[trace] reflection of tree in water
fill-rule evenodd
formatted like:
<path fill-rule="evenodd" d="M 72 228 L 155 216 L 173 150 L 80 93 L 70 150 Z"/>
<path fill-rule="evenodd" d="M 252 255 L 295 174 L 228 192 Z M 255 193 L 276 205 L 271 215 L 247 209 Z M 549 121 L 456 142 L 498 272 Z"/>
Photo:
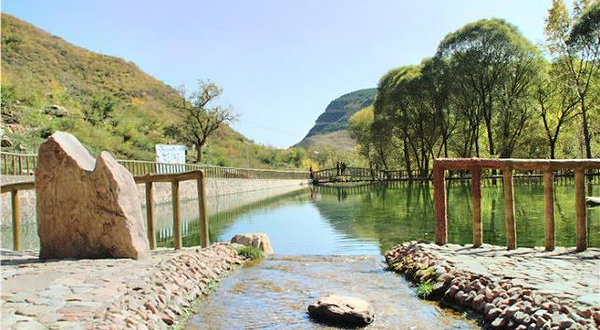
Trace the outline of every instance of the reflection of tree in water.
<path fill-rule="evenodd" d="M 435 224 L 432 186 L 426 183 L 405 183 L 400 185 L 374 185 L 362 190 L 345 189 L 346 195 L 342 201 L 338 198 L 338 188 L 316 189 L 321 196 L 321 201 L 314 203 L 323 218 L 329 221 L 332 227 L 337 231 L 348 237 L 366 240 L 378 240 L 382 252 L 394 244 L 404 241 L 422 239 L 428 241 L 434 240 Z M 544 244 L 545 227 L 543 186 L 534 180 L 522 182 L 517 181 L 515 183 L 515 203 L 517 222 L 517 237 L 519 246 L 540 246 Z M 472 242 L 472 202 L 470 192 L 470 181 L 449 183 L 447 196 L 448 210 L 449 238 L 451 243 L 466 244 Z M 482 205 L 483 237 L 484 243 L 505 245 L 504 195 L 502 184 L 494 185 L 490 183 L 482 187 Z M 556 237 L 557 245 L 570 246 L 574 245 L 575 230 L 574 187 L 568 184 L 555 186 L 556 228 Z M 588 209 L 588 222 L 590 237 L 590 246 L 600 246 L 600 207 L 596 210 Z"/>
<path fill-rule="evenodd" d="M 326 219 L 335 230 L 347 237 L 379 242 L 380 249 L 383 252 L 392 245 L 401 241 L 419 239 L 428 239 L 434 228 L 433 222 L 426 219 L 433 215 L 430 188 L 427 183 L 404 183 L 392 185 L 372 185 L 367 189 L 351 194 L 352 189 L 336 188 L 345 192 L 338 191 L 331 188 L 321 190 L 321 200 L 315 204 L 322 217 Z M 346 194 L 342 202 L 337 197 L 341 195 Z"/>

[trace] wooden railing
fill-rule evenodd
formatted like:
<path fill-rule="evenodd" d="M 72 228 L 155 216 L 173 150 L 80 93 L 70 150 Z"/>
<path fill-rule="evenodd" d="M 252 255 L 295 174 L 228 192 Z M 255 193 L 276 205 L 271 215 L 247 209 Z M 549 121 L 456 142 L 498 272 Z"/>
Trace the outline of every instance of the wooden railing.
<path fill-rule="evenodd" d="M 303 171 L 281 170 L 259 169 L 251 169 L 213 166 L 197 164 L 180 164 L 160 163 L 152 161 L 126 160 L 116 160 L 122 165 L 130 171 L 134 176 L 138 176 L 150 174 L 171 174 L 202 170 L 207 178 L 233 178 L 256 179 L 308 179 L 308 171 Z M 33 175 L 37 164 L 37 154 L 19 154 L 0 152 L 0 173 L 6 175 Z"/>
<path fill-rule="evenodd" d="M 232 178 L 255 179 L 308 179 L 308 171 L 275 170 L 263 169 L 251 169 L 228 167 L 211 166 L 196 164 L 174 164 L 160 163 L 149 161 L 127 160 L 119 160 L 117 161 L 135 175 L 157 174 L 176 173 L 198 170 L 202 170 L 207 178 Z"/>
<path fill-rule="evenodd" d="M 342 172 L 342 168 L 332 168 L 315 171 L 313 175 L 313 179 L 318 182 L 353 181 L 390 181 L 413 180 L 430 180 L 431 176 L 428 174 L 424 174 L 418 171 L 394 170 L 385 170 L 365 168 L 355 167 L 346 167 Z"/>
<path fill-rule="evenodd" d="M 0 155 L 0 173 L 4 175 L 33 175 L 35 169 L 37 165 L 37 154 L 21 154 L 1 152 Z"/>
<path fill-rule="evenodd" d="M 191 180 L 196 180 L 197 184 L 198 207 L 199 213 L 198 217 L 200 232 L 200 240 L 202 248 L 209 246 L 208 220 L 205 193 L 204 173 L 200 170 L 175 174 L 157 174 L 133 177 L 137 183 L 145 183 L 146 210 L 147 214 L 147 229 L 150 248 L 155 250 L 156 246 L 156 240 L 153 199 L 153 182 L 170 182 L 172 189 L 173 236 L 174 238 L 174 248 L 179 250 L 182 246 L 182 240 L 180 210 L 179 187 L 179 182 Z"/>
<path fill-rule="evenodd" d="M 600 159 L 548 160 L 526 159 L 438 159 L 434 160 L 433 176 L 436 226 L 436 243 L 440 245 L 447 244 L 448 239 L 445 170 L 468 170 L 471 174 L 471 190 L 473 209 L 473 247 L 481 246 L 483 230 L 481 219 L 481 169 L 489 169 L 502 170 L 502 175 L 504 194 L 507 249 L 516 249 L 516 233 L 514 199 L 513 182 L 513 170 L 528 170 L 543 171 L 544 175 L 545 195 L 545 248 L 549 251 L 553 250 L 555 245 L 554 195 L 553 188 L 555 171 L 574 170 L 575 183 L 576 235 L 576 251 L 583 251 L 587 249 L 588 242 L 587 233 L 587 221 L 585 199 L 585 171 L 591 169 L 600 169 Z"/>
<path fill-rule="evenodd" d="M 17 183 L 3 185 L 0 189 L 0 194 L 11 192 L 12 231 L 13 237 L 13 250 L 20 250 L 21 248 L 20 230 L 21 224 L 19 214 L 19 190 L 24 190 L 35 189 L 35 185 L 34 182 L 21 182 Z"/>
<path fill-rule="evenodd" d="M 175 174 L 157 174 L 134 177 L 135 183 L 145 183 L 145 192 L 147 219 L 147 230 L 149 243 L 152 250 L 156 248 L 156 240 L 153 195 L 153 182 L 170 182 L 172 186 L 173 228 L 174 244 L 174 248 L 179 250 L 182 246 L 179 189 L 179 181 L 196 180 L 197 184 L 199 212 L 200 243 L 203 248 L 209 246 L 208 219 L 207 214 L 204 175 L 200 170 Z M 1 186 L 1 193 L 11 193 L 11 203 L 13 238 L 13 250 L 21 250 L 19 206 L 19 190 L 35 189 L 35 182 L 21 182 Z"/>

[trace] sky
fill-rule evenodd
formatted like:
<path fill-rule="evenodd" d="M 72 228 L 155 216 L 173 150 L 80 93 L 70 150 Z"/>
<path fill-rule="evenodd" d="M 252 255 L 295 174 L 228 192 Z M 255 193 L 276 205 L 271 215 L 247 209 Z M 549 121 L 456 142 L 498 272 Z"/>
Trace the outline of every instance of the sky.
<path fill-rule="evenodd" d="M 445 35 L 471 22 L 484 18 L 502 18 L 517 26 L 524 36 L 534 43 L 542 42 L 544 22 L 552 0 L 302 0 L 291 1 L 267 0 L 240 1 L 144 0 L 60 0 L 50 1 L 28 0 L 3 0 L 2 10 L 58 36 L 75 45 L 103 54 L 117 56 L 133 62 L 144 71 L 173 87 L 184 85 L 189 91 L 196 89 L 198 79 L 211 81 L 225 89 L 219 102 L 231 105 L 240 118 L 231 126 L 257 143 L 286 148 L 298 142 L 303 138 L 330 101 L 344 94 L 358 89 L 376 87 L 379 78 L 389 70 L 402 65 L 417 64 L 424 58 L 433 56 L 439 43 Z"/>

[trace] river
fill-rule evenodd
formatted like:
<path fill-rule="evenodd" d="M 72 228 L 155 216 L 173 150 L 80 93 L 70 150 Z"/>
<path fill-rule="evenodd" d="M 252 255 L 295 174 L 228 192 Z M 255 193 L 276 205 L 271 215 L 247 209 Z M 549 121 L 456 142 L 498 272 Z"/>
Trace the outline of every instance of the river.
<path fill-rule="evenodd" d="M 219 240 L 228 240 L 235 234 L 249 232 L 263 232 L 269 235 L 276 254 L 253 266 L 239 270 L 235 275 L 224 280 L 215 292 L 202 301 L 187 326 L 187 330 L 204 329 L 330 329 L 310 321 L 306 313 L 306 306 L 320 296 L 334 294 L 357 296 L 370 302 L 375 310 L 375 322 L 367 329 L 480 329 L 476 320 L 417 298 L 413 287 L 397 274 L 385 271 L 381 255 L 395 243 L 420 239 L 431 241 L 434 236 L 433 192 L 430 184 L 395 184 L 346 188 L 317 187 L 285 195 L 235 214 L 215 214 L 210 219 L 211 236 Z M 515 203 L 518 246 L 539 246 L 544 244 L 544 206 L 543 185 L 535 179 L 516 183 Z M 466 244 L 472 240 L 470 187 L 463 183 L 453 183 L 448 186 L 449 238 L 452 243 Z M 502 186 L 484 185 L 482 192 L 482 214 L 484 229 L 484 242 L 502 246 L 505 242 Z M 574 190 L 572 184 L 560 185 L 555 186 L 557 245 L 573 246 L 575 242 Z M 590 246 L 598 246 L 600 242 L 600 208 L 590 208 L 588 211 Z M 597 185 L 588 188 L 596 192 L 600 190 Z M 195 243 L 193 238 L 187 243 Z"/>

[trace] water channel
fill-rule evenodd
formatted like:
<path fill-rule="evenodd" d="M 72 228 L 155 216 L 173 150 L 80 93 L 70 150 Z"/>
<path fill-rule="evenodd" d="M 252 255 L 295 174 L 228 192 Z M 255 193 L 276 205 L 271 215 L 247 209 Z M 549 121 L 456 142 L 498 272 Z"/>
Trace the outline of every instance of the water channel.
<path fill-rule="evenodd" d="M 196 314 L 189 321 L 186 329 L 330 329 L 310 321 L 306 313 L 306 306 L 318 297 L 329 294 L 344 294 L 360 297 L 372 303 L 376 312 L 375 321 L 368 329 L 480 329 L 475 320 L 464 318 L 451 311 L 417 298 L 412 287 L 400 276 L 383 270 L 381 254 L 394 244 L 402 241 L 419 239 L 432 240 L 434 233 L 432 190 L 429 184 L 392 184 L 366 187 L 338 188 L 312 188 L 272 199 L 268 204 L 255 207 L 235 216 L 212 216 L 211 221 L 212 236 L 219 240 L 227 240 L 236 233 L 253 232 L 268 233 L 277 254 L 252 267 L 241 269 L 235 275 L 224 280 L 217 291 L 201 302 Z M 544 244 L 544 209 L 543 186 L 540 181 L 522 181 L 516 184 L 516 211 L 519 246 L 539 246 Z M 449 237 L 452 243 L 466 244 L 471 241 L 471 207 L 469 185 L 455 182 L 448 187 Z M 482 214 L 484 221 L 484 242 L 501 245 L 505 243 L 502 186 L 488 185 L 483 188 Z M 574 188 L 571 184 L 556 184 L 556 207 L 557 245 L 573 246 L 575 242 Z M 591 246 L 600 246 L 600 208 L 589 208 L 588 213 Z M 600 191 L 599 186 L 590 186 L 591 191 Z"/>

